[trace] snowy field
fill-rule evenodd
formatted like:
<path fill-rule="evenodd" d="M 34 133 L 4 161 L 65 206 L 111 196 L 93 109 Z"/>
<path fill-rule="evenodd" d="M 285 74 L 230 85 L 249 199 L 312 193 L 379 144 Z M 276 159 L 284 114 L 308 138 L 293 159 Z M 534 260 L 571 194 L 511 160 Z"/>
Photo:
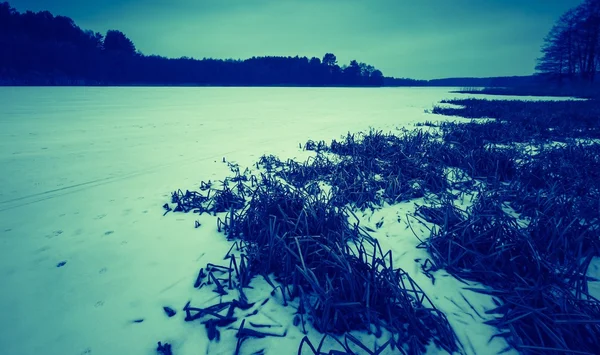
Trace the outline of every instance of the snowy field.
<path fill-rule="evenodd" d="M 2 288 L 0 295 L 0 352 L 4 354 L 74 354 L 156 354 L 156 341 L 172 342 L 175 354 L 231 354 L 236 343 L 227 344 L 227 334 L 219 344 L 209 343 L 203 325 L 184 322 L 182 308 L 188 300 L 201 301 L 206 294 L 191 287 L 200 268 L 210 262 L 220 262 L 231 245 L 217 232 L 214 217 L 165 213 L 161 207 L 176 188 L 197 189 L 201 180 L 220 180 L 230 173 L 222 158 L 250 167 L 263 154 L 303 159 L 309 155 L 297 146 L 309 139 L 328 141 L 346 133 L 375 128 L 390 132 L 400 127 L 412 128 L 417 121 L 450 119 L 425 113 L 441 100 L 469 96 L 449 93 L 450 88 L 387 88 L 377 89 L 329 88 L 10 88 L 0 88 L 0 277 Z M 448 317 L 468 353 L 502 349 L 503 344 L 486 344 L 494 329 L 481 325 L 482 320 L 463 313 L 470 307 L 456 303 L 449 294 L 459 287 L 457 281 L 449 277 L 438 281 L 434 287 L 415 265 L 406 269 Z M 248 353 L 267 347 L 266 354 L 296 353 L 302 334 L 291 325 L 292 314 L 272 301 L 267 309 L 288 332 L 288 337 L 269 339 L 248 346 Z M 372 234 L 398 255 L 408 252 L 407 260 L 425 251 L 412 252 L 418 242 L 411 232 L 399 227 L 395 230 L 388 228 Z M 396 220 L 415 205 L 409 202 L 377 212 L 370 220 Z M 169 319 L 163 310 L 166 305 L 179 312 Z M 492 301 L 478 296 L 482 309 Z M 256 302 L 269 296 L 256 292 Z M 202 228 L 193 229 L 196 218 L 202 223 Z"/>

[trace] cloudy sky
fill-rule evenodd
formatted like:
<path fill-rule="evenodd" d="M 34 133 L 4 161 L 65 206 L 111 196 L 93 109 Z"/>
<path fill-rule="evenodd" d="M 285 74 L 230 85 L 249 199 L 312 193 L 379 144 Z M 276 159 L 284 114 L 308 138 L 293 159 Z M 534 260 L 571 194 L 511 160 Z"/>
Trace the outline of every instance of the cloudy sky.
<path fill-rule="evenodd" d="M 90 0 L 8 0 L 18 10 L 46 10 L 73 18 L 80 27 L 104 33 L 109 29 L 118 29 L 126 33 L 143 53 L 176 57 L 187 56 L 191 57 L 242 58 L 265 55 L 293 55 L 322 57 L 325 52 L 335 52 L 340 63 L 346 63 L 353 59 L 374 65 L 388 76 L 428 79 L 440 77 L 526 75 L 533 73 L 536 59 L 544 37 L 554 22 L 564 11 L 579 4 L 580 0 Z"/>

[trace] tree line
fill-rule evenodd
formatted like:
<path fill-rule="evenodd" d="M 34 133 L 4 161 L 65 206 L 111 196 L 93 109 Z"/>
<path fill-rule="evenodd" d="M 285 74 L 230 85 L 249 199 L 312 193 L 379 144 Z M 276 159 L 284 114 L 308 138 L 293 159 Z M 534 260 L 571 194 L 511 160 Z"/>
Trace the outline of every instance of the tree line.
<path fill-rule="evenodd" d="M 540 77 L 458 78 L 430 80 L 384 77 L 381 71 L 370 65 L 353 60 L 347 65 L 339 65 L 335 54 L 327 53 L 322 58 L 262 56 L 243 60 L 233 59 L 196 59 L 187 57 L 171 58 L 155 55 L 145 55 L 136 49 L 135 45 L 122 31 L 110 30 L 104 34 L 82 29 L 70 18 L 63 16 L 55 16 L 47 11 L 19 13 L 6 2 L 0 2 L 0 85 L 207 85 L 234 86 L 494 86 L 524 86 L 539 85 L 551 79 L 559 83 L 593 83 L 600 64 L 600 0 L 584 0 L 581 4 L 563 14 L 547 34 L 536 69 Z"/>
<path fill-rule="evenodd" d="M 48 11 L 20 13 L 4 1 L 0 6 L 0 83 L 10 84 L 61 85 L 170 85 L 293 86 L 383 86 L 384 77 L 381 71 L 370 65 L 353 60 L 347 65 L 339 65 L 335 54 L 327 53 L 321 58 L 267 56 L 250 58 L 245 60 L 221 59 L 168 58 L 156 55 L 145 55 L 136 49 L 135 45 L 122 31 L 110 30 L 104 35 L 78 27 L 72 19 L 64 16 L 55 16 Z"/>
<path fill-rule="evenodd" d="M 600 64 L 600 0 L 584 0 L 581 4 L 565 12 L 556 22 L 546 37 L 542 49 L 542 55 L 538 60 L 536 69 L 539 73 L 560 83 L 571 82 L 593 83 Z"/>

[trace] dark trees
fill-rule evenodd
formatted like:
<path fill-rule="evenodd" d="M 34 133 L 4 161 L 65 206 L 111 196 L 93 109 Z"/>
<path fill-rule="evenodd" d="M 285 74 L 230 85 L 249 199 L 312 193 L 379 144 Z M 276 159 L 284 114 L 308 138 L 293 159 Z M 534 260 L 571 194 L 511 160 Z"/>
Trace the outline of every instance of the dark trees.
<path fill-rule="evenodd" d="M 331 53 L 326 53 L 323 58 L 322 62 L 325 66 L 332 67 L 336 65 L 337 65 L 337 59 L 335 55 Z"/>
<path fill-rule="evenodd" d="M 146 56 L 136 51 L 134 43 L 121 31 L 109 30 L 104 37 L 98 33 L 80 29 L 69 17 L 55 16 L 46 11 L 19 13 L 4 1 L 0 6 L 0 83 L 47 85 L 97 84 L 104 85 L 231 85 L 254 86 L 286 85 L 291 86 L 379 86 L 383 84 L 383 75 L 371 66 L 353 61 L 343 70 L 338 66 L 336 56 L 330 52 L 324 55 L 322 62 L 319 58 L 293 57 L 256 57 L 245 60 L 227 60 L 182 58 L 172 59 L 159 56 Z"/>
<path fill-rule="evenodd" d="M 568 11 L 561 16 L 545 38 L 541 56 L 535 69 L 540 73 L 555 79 L 561 83 L 565 80 L 574 81 L 593 82 L 600 63 L 600 0 L 585 0 L 582 4 Z"/>
<path fill-rule="evenodd" d="M 96 80 L 97 65 L 102 36 L 89 31 L 82 31 L 69 17 L 55 16 L 46 11 L 35 13 L 30 11 L 20 14 L 7 3 L 0 3 L 0 81 L 11 83 L 17 82 L 37 84 L 74 84 L 84 79 Z"/>
<path fill-rule="evenodd" d="M 125 34 L 120 31 L 116 30 L 109 30 L 106 34 L 104 41 L 104 50 L 116 52 L 120 52 L 126 55 L 134 55 L 136 52 L 136 48 L 134 44 Z"/>

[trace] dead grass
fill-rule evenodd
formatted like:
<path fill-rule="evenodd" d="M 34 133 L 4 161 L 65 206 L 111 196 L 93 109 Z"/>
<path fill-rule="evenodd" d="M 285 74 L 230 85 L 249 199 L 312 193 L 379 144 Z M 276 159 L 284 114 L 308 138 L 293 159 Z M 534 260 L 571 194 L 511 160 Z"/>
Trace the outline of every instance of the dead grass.
<path fill-rule="evenodd" d="M 530 354 L 584 354 L 597 352 L 597 341 L 600 337 L 600 302 L 587 293 L 586 271 L 592 257 L 600 255 L 600 145 L 577 145 L 568 138 L 598 136 L 598 103 L 589 102 L 533 103 L 474 100 L 451 101 L 466 107 L 461 109 L 435 108 L 436 113 L 495 118 L 487 123 L 441 123 L 441 135 L 415 130 L 392 135 L 377 131 L 349 135 L 330 143 L 309 141 L 303 146 L 317 155 L 305 162 L 283 161 L 274 156 L 263 156 L 255 167 L 263 169 L 259 176 L 230 165 L 234 176 L 218 184 L 203 183 L 199 192 L 174 192 L 172 201 L 175 212 L 226 213 L 217 226 L 234 244 L 236 252 L 227 253 L 225 265 L 209 265 L 199 272 L 195 287 L 209 286 L 220 295 L 237 292 L 236 300 L 202 309 L 185 306 L 189 321 L 200 319 L 205 323 L 210 340 L 219 340 L 219 329 L 236 321 L 232 309 L 249 309 L 244 291 L 256 277 L 264 277 L 284 304 L 297 307 L 295 325 L 303 328 L 308 321 L 326 337 L 335 335 L 344 351 L 351 353 L 350 344 L 373 354 L 388 346 L 410 354 L 423 353 L 429 341 L 450 352 L 461 349 L 443 313 L 439 312 L 406 272 L 394 266 L 391 252 L 386 252 L 361 228 L 351 208 L 366 209 L 428 195 L 441 197 L 436 204 L 418 207 L 415 215 L 437 226 L 423 243 L 432 257 L 423 271 L 428 274 L 443 268 L 460 279 L 478 281 L 487 287 L 476 291 L 492 295 L 498 306 L 488 312 L 497 316 L 491 323 L 514 349 Z M 383 328 L 395 335 L 379 349 L 368 349 L 347 332 L 360 329 L 380 337 Z M 477 198 L 467 212 L 457 209 L 448 191 L 459 188 L 468 193 L 478 185 Z M 238 329 L 238 352 L 245 338 L 283 335 L 254 329 L 249 325 Z M 450 183 L 445 176 L 447 168 L 458 168 L 470 177 L 470 183 Z M 540 150 L 538 155 L 527 154 L 513 142 L 535 144 Z M 316 346 L 307 337 L 299 344 L 320 355 L 323 342 Z M 554 139 L 568 142 L 564 148 L 543 148 Z M 510 206 L 518 215 L 507 212 Z"/>

